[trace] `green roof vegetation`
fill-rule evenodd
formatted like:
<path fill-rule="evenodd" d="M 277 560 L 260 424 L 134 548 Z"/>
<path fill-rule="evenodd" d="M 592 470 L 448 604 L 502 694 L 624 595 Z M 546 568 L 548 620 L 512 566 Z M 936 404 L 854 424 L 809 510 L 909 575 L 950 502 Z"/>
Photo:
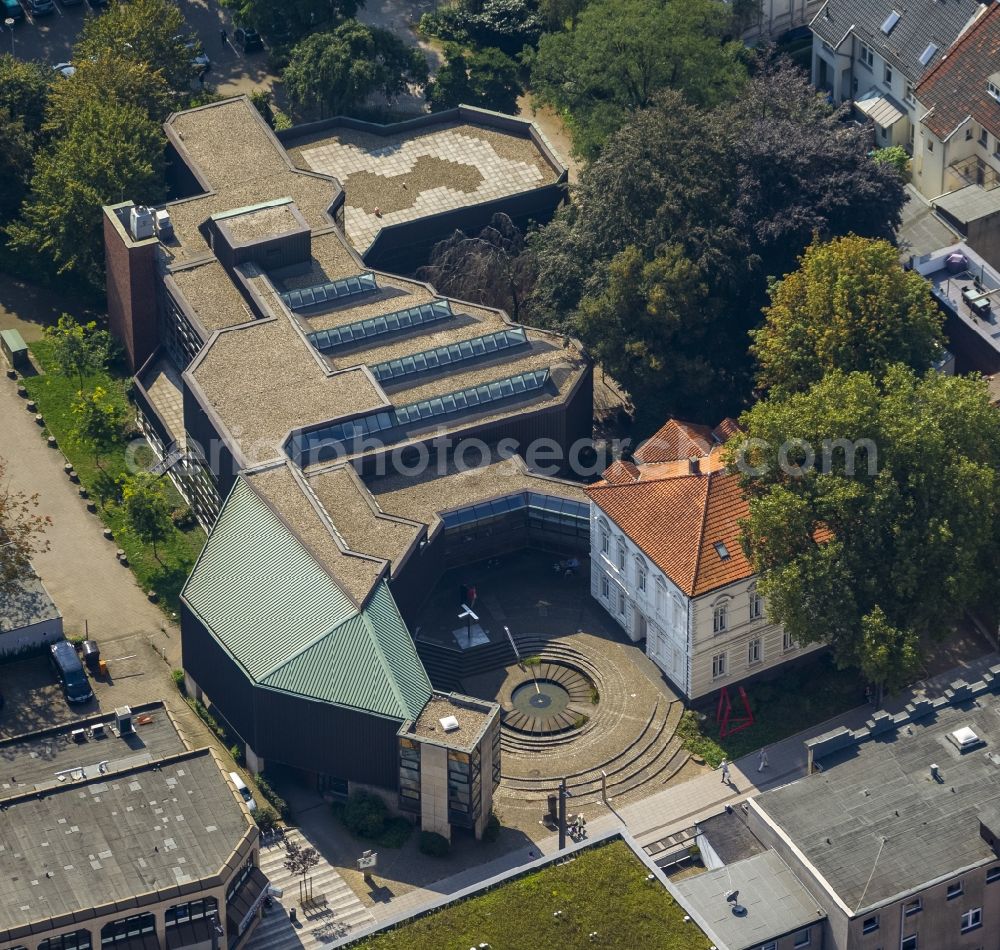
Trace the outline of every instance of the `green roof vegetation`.
<path fill-rule="evenodd" d="M 382 580 L 363 609 L 356 607 L 298 538 L 242 478 L 237 481 L 182 594 L 186 603 L 254 682 L 289 693 L 402 720 L 416 718 L 432 694 L 430 682 L 386 583 Z"/>
<path fill-rule="evenodd" d="M 556 947 L 560 950 L 634 950 L 646 947 L 661 950 L 706 950 L 712 943 L 695 923 L 683 921 L 685 913 L 659 881 L 647 882 L 648 870 L 624 841 L 620 840 L 583 852 L 570 862 L 554 865 L 355 944 L 355 950 L 433 950 L 477 946 L 485 942 L 497 950 L 533 950 L 540 947 Z"/>

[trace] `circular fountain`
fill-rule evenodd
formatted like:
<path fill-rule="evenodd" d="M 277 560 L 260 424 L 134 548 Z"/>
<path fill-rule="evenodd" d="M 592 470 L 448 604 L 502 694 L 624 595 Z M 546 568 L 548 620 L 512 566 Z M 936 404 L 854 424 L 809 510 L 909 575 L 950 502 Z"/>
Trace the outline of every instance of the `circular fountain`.
<path fill-rule="evenodd" d="M 570 694 L 564 687 L 552 680 L 542 679 L 523 683 L 514 690 L 511 697 L 511 704 L 515 710 L 537 717 L 542 716 L 552 716 L 563 711 L 570 704 Z"/>
<path fill-rule="evenodd" d="M 548 662 L 538 669 L 526 665 L 508 678 L 502 700 L 504 726 L 517 732 L 538 735 L 558 733 L 580 728 L 588 719 L 593 709 L 594 686 L 583 673 L 566 665 Z"/>

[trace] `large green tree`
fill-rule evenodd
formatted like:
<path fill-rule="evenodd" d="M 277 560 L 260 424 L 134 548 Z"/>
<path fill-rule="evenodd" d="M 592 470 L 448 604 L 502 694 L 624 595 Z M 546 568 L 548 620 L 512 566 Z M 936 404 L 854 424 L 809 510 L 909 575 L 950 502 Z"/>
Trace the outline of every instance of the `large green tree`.
<path fill-rule="evenodd" d="M 464 104 L 511 114 L 518 113 L 517 101 L 523 90 L 519 79 L 517 63 L 499 49 L 491 48 L 479 51 L 467 52 L 450 43 L 446 48 L 446 60 L 432 81 L 427 83 L 425 95 L 432 111 L 440 111 Z"/>
<path fill-rule="evenodd" d="M 806 392 L 760 402 L 741 418 L 749 440 L 745 447 L 734 446 L 731 461 L 750 502 L 744 537 L 773 618 L 800 642 L 829 642 L 839 664 L 860 666 L 874 680 L 892 688 L 901 685 L 892 668 L 898 663 L 904 679 L 915 671 L 922 646 L 951 632 L 968 608 L 997 609 L 999 599 L 996 578 L 1000 562 L 1000 414 L 990 404 L 986 382 L 977 377 L 921 376 L 897 364 L 880 381 L 868 374 L 831 372 Z"/>
<path fill-rule="evenodd" d="M 758 385 L 776 395 L 806 389 L 830 370 L 870 372 L 880 377 L 892 363 L 902 363 L 923 372 L 940 353 L 944 343 L 943 316 L 924 277 L 902 268 L 896 248 L 886 240 L 874 240 L 851 235 L 828 242 L 811 244 L 802 257 L 798 268 L 771 287 L 763 326 L 752 332 L 752 351 L 758 362 Z"/>
<path fill-rule="evenodd" d="M 86 101 L 64 136 L 58 139 L 50 150 L 38 156 L 31 195 L 24 205 L 21 219 L 7 228 L 15 247 L 42 254 L 52 262 L 60 273 L 73 272 L 98 290 L 103 289 L 104 262 L 102 232 L 101 206 L 128 196 L 149 204 L 163 197 L 163 141 L 161 129 L 139 109 L 105 101 Z"/>
<path fill-rule="evenodd" d="M 103 454 L 120 440 L 129 418 L 128 408 L 120 393 L 110 391 L 98 385 L 89 393 L 80 391 L 72 407 L 74 416 L 73 435 L 80 446 L 92 451 L 96 467 L 101 468 L 100 460 Z"/>
<path fill-rule="evenodd" d="M 113 342 L 109 332 L 98 328 L 96 322 L 81 324 L 67 314 L 62 314 L 55 325 L 44 328 L 45 336 L 50 345 L 52 359 L 59 372 L 67 378 L 75 377 L 80 391 L 84 390 L 86 378 L 105 368 L 111 359 Z"/>
<path fill-rule="evenodd" d="M 708 107 L 732 98 L 746 78 L 744 45 L 724 40 L 732 16 L 722 0 L 594 0 L 581 12 L 575 30 L 549 33 L 540 39 L 537 52 L 529 57 L 532 89 L 538 99 L 566 113 L 576 152 L 586 159 L 594 159 L 609 136 L 628 121 L 630 115 L 651 105 L 657 92 L 669 88 L 682 91 L 690 102 Z"/>
<path fill-rule="evenodd" d="M 427 79 L 427 62 L 419 48 L 409 46 L 388 30 L 368 26 L 350 19 L 329 32 L 313 34 L 294 47 L 284 77 L 284 83 L 293 102 L 300 108 L 314 110 L 323 115 L 334 115 L 345 112 L 358 105 L 371 93 L 379 92 L 390 101 L 404 91 L 409 84 L 424 84 Z"/>
<path fill-rule="evenodd" d="M 528 304 L 528 320 L 586 335 L 592 343 L 603 336 L 599 316 L 614 310 L 598 304 L 613 281 L 612 261 L 630 246 L 638 249 L 645 263 L 654 262 L 665 246 L 680 249 L 694 268 L 689 273 L 706 289 L 689 321 L 703 333 L 716 376 L 710 399 L 700 403 L 699 419 L 716 422 L 720 412 L 738 412 L 753 390 L 748 331 L 758 325 L 770 278 L 789 273 L 815 234 L 825 239 L 852 232 L 871 237 L 890 237 L 898 223 L 905 192 L 896 172 L 871 162 L 863 132 L 846 125 L 820 101 L 805 76 L 785 61 L 760 67 L 737 101 L 711 110 L 697 109 L 676 92 L 661 93 L 654 105 L 637 113 L 607 144 L 600 158 L 584 169 L 572 203 L 529 239 L 538 274 Z M 632 323 L 611 318 L 606 333 L 623 337 L 616 348 L 648 352 L 651 378 L 637 381 L 649 398 L 643 408 L 649 418 L 665 415 L 680 405 L 698 404 L 703 381 L 688 374 L 673 375 L 669 383 L 656 379 L 655 363 L 670 365 L 674 357 L 660 348 L 673 336 L 648 315 Z"/>
<path fill-rule="evenodd" d="M 162 477 L 158 477 L 146 472 L 138 472 L 127 480 L 123 489 L 123 506 L 129 525 L 142 542 L 151 545 L 155 559 L 160 562 L 157 545 L 168 538 L 173 530 L 170 501 Z"/>
<path fill-rule="evenodd" d="M 251 25 L 267 38 L 273 46 L 290 47 L 310 34 L 329 30 L 347 18 L 354 17 L 358 9 L 363 3 L 356 0 L 287 0 L 277 3 L 272 0 L 223 0 L 225 6 L 233 10 L 237 21 Z"/>
<path fill-rule="evenodd" d="M 33 169 L 34 154 L 43 141 L 42 126 L 51 78 L 50 72 L 39 62 L 26 62 L 5 54 L 0 56 L 0 178 L 5 184 L 0 190 L 0 223 L 7 221 L 16 213 L 26 193 Z"/>

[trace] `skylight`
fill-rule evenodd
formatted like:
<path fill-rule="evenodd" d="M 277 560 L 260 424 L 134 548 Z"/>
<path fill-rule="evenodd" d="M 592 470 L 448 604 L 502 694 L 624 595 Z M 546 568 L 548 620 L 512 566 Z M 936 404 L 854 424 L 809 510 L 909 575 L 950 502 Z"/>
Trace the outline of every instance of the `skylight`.
<path fill-rule="evenodd" d="M 881 26 L 881 30 L 885 35 L 889 35 L 899 20 L 901 16 L 899 12 L 892 10 Z"/>
<path fill-rule="evenodd" d="M 937 52 L 938 48 L 935 43 L 930 43 L 925 49 L 919 58 L 921 65 L 926 66 Z"/>
<path fill-rule="evenodd" d="M 380 384 L 435 370 L 442 367 L 471 360 L 526 343 L 526 334 L 522 327 L 514 327 L 494 333 L 480 336 L 405 356 L 368 367 Z"/>
<path fill-rule="evenodd" d="M 373 273 L 366 272 L 361 274 L 334 281 L 326 282 L 309 287 L 282 292 L 280 296 L 283 302 L 293 311 L 377 290 L 377 282 Z"/>
<path fill-rule="evenodd" d="M 725 561 L 729 560 L 731 556 L 729 551 L 724 542 L 718 541 L 713 545 L 721 561 Z"/>
<path fill-rule="evenodd" d="M 450 303 L 446 300 L 434 300 L 433 302 L 354 322 L 326 330 L 309 333 L 307 337 L 312 345 L 322 353 L 363 340 L 439 321 L 452 315 Z"/>

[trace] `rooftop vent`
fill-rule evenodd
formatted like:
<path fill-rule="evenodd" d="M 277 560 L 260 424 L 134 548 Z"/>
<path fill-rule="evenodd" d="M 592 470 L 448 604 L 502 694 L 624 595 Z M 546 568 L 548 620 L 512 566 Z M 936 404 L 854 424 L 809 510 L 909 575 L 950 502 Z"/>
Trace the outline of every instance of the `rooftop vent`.
<path fill-rule="evenodd" d="M 439 720 L 441 726 L 445 732 L 452 732 L 459 729 L 459 722 L 455 716 L 446 716 Z"/>
<path fill-rule="evenodd" d="M 881 26 L 881 30 L 885 35 L 889 35 L 899 20 L 901 16 L 899 12 L 892 10 Z"/>
<path fill-rule="evenodd" d="M 920 55 L 919 60 L 922 66 L 926 66 L 937 52 L 938 48 L 936 44 L 930 43 Z"/>
<path fill-rule="evenodd" d="M 133 206 L 130 210 L 130 215 L 129 222 L 131 235 L 134 240 L 143 240 L 153 237 L 154 229 L 154 222 L 153 215 L 149 208 L 142 206 Z"/>
<path fill-rule="evenodd" d="M 132 709 L 128 706 L 115 708 L 115 721 L 120 735 L 124 735 L 131 734 L 134 730 L 132 720 Z"/>
<path fill-rule="evenodd" d="M 961 752 L 965 752 L 978 747 L 984 744 L 983 740 L 969 727 L 965 726 L 958 729 L 948 734 L 948 739 Z"/>

